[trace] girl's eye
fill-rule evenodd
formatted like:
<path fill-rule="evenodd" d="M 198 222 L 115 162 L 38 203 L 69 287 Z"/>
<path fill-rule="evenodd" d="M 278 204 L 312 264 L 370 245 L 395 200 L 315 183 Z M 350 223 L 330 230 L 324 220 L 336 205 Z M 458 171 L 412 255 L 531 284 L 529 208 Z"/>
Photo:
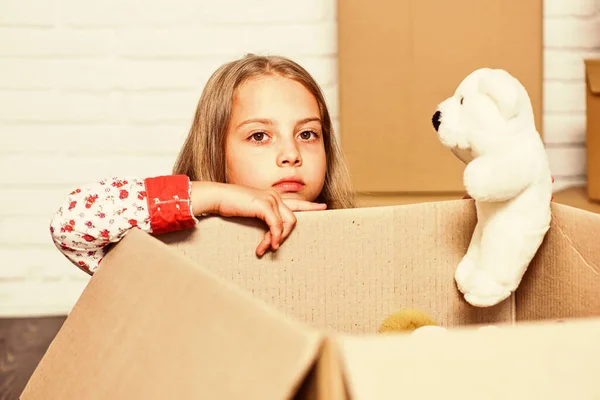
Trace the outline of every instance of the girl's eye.
<path fill-rule="evenodd" d="M 300 133 L 300 138 L 304 140 L 310 140 L 314 134 L 315 138 L 317 135 L 315 132 L 309 131 L 304 131 Z"/>
<path fill-rule="evenodd" d="M 460 102 L 461 106 L 462 105 L 464 101 L 464 97 L 461 97 Z"/>
<path fill-rule="evenodd" d="M 265 138 L 265 133 L 263 132 L 259 132 L 252 134 L 251 138 L 255 141 L 260 142 Z"/>

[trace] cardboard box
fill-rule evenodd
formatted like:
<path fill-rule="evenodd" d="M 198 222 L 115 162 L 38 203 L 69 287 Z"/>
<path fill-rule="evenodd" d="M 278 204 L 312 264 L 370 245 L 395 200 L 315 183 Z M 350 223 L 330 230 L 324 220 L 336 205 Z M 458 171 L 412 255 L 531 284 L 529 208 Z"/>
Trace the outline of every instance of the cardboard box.
<path fill-rule="evenodd" d="M 591 200 L 600 201 L 600 59 L 589 59 L 585 60 L 586 76 L 586 116 L 587 120 L 586 135 L 587 161 L 587 171 L 588 195 Z"/>
<path fill-rule="evenodd" d="M 600 398 L 600 387 L 595 380 L 600 350 L 600 249 L 596 238 L 600 235 L 600 215 L 553 203 L 551 228 L 515 296 L 494 307 L 484 309 L 471 307 L 457 292 L 453 278 L 454 269 L 467 248 L 476 220 L 475 206 L 470 199 L 397 206 L 299 213 L 296 229 L 280 249 L 258 260 L 253 251 L 265 232 L 260 221 L 214 217 L 203 219 L 196 228 L 155 238 L 135 229 L 113 248 L 87 286 L 31 378 L 21 399 L 111 399 L 395 399 L 399 398 L 526 399 Z M 376 335 L 379 324 L 388 314 L 407 307 L 425 310 L 450 330 L 445 334 L 426 337 L 403 335 Z M 482 324 L 498 324 L 505 329 L 479 331 L 474 328 Z"/>
<path fill-rule="evenodd" d="M 430 122 L 438 104 L 453 94 L 459 83 L 471 72 L 482 67 L 502 68 L 516 76 L 528 90 L 532 102 L 537 128 L 543 133 L 543 35 L 544 7 L 543 0 L 457 0 L 447 1 L 415 0 L 337 0 L 339 108 L 339 122 L 343 149 L 357 190 L 371 201 L 382 205 L 392 196 L 463 194 L 463 163 L 441 144 Z"/>

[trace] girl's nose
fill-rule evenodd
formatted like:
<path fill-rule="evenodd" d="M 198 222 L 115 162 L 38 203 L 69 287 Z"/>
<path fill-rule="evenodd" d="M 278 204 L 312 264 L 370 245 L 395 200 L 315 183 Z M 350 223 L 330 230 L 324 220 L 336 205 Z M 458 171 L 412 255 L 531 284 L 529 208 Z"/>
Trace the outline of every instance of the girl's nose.
<path fill-rule="evenodd" d="M 295 143 L 291 144 L 286 143 L 282 147 L 278 157 L 278 166 L 298 166 L 302 165 L 302 158 L 299 149 Z"/>

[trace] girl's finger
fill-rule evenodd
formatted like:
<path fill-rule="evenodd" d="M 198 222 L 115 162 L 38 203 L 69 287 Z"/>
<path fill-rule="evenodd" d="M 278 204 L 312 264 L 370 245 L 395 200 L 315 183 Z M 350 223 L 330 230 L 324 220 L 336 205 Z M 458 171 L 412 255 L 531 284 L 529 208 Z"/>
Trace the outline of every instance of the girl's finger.
<path fill-rule="evenodd" d="M 324 203 L 316 203 L 302 200 L 292 199 L 283 199 L 283 201 L 286 205 L 291 211 L 308 211 L 325 210 L 328 206 Z"/>
<path fill-rule="evenodd" d="M 291 209 L 282 202 L 279 204 L 280 214 L 282 217 L 283 226 L 283 230 L 281 239 L 280 243 L 284 241 L 289 235 L 293 229 L 296 223 L 297 219 Z"/>
<path fill-rule="evenodd" d="M 278 207 L 276 203 L 274 204 L 265 200 L 260 207 L 262 212 L 259 216 L 261 218 L 266 222 L 269 227 L 271 243 L 271 247 L 276 250 L 280 241 L 283 230 L 283 223 L 280 216 Z"/>
<path fill-rule="evenodd" d="M 271 235 L 270 231 L 267 231 L 263 239 L 259 244 L 256 249 L 256 253 L 259 257 L 263 255 L 269 247 L 270 245 L 271 239 Z"/>

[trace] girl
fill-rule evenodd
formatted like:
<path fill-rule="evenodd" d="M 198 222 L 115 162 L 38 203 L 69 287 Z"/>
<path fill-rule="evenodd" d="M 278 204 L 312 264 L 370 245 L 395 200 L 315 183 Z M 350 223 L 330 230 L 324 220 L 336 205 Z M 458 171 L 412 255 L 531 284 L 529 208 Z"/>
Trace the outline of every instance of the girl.
<path fill-rule="evenodd" d="M 138 228 L 154 235 L 189 228 L 197 223 L 197 217 L 212 214 L 264 219 L 269 229 L 255 251 L 261 257 L 270 247 L 275 251 L 290 233 L 296 222 L 293 212 L 354 207 L 354 197 L 349 177 L 333 132 L 329 113 L 319 86 L 307 71 L 291 60 L 282 57 L 248 55 L 220 67 L 209 79 L 199 100 L 191 128 L 174 166 L 172 175 L 152 177 L 116 177 L 78 188 L 70 193 L 51 221 L 50 229 L 54 243 L 70 261 L 90 275 L 97 269 L 110 244 L 118 242 L 131 228 Z"/>

